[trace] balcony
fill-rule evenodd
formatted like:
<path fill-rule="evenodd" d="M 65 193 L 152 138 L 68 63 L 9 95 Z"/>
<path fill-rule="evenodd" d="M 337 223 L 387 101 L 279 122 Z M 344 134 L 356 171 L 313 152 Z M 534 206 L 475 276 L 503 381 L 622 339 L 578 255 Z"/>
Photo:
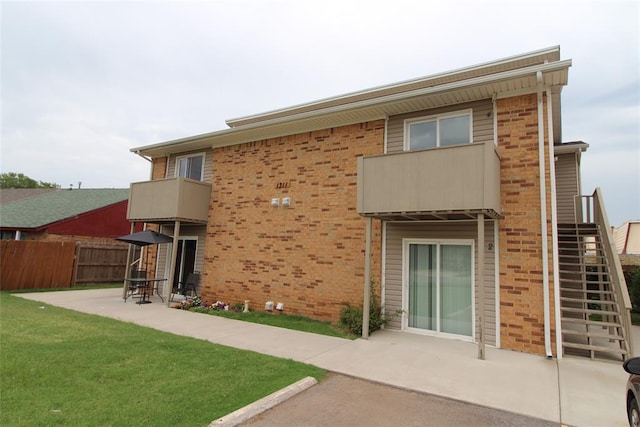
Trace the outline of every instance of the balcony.
<path fill-rule="evenodd" d="M 179 221 L 184 222 L 206 224 L 208 216 L 209 202 L 212 188 L 211 184 L 179 177 L 175 178 L 131 183 L 127 219 L 133 221 L 156 223 Z"/>
<path fill-rule="evenodd" d="M 472 144 L 358 158 L 357 211 L 360 215 L 377 217 L 389 220 L 461 219 L 473 218 L 480 212 L 492 217 L 498 217 L 500 213 L 500 160 L 493 143 L 475 143 Z"/>

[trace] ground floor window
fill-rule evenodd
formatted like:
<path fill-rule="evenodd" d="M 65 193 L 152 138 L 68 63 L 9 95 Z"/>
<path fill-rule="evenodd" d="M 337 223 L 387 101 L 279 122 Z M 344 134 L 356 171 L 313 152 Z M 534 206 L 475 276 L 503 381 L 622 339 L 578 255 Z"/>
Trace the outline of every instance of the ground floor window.
<path fill-rule="evenodd" d="M 438 334 L 449 334 L 469 337 L 473 337 L 474 318 L 473 299 L 473 243 L 466 241 L 440 241 L 410 240 L 406 239 L 404 243 L 405 297 L 406 327 Z"/>

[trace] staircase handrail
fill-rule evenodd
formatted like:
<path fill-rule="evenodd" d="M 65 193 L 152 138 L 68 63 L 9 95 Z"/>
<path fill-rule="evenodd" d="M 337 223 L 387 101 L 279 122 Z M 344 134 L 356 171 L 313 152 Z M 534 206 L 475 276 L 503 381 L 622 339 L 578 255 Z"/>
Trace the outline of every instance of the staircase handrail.
<path fill-rule="evenodd" d="M 632 306 L 622 268 L 615 243 L 613 239 L 611 229 L 604 205 L 601 189 L 597 186 L 591 199 L 593 204 L 594 222 L 598 225 L 601 232 L 602 243 L 609 267 L 609 273 L 618 301 L 622 301 L 623 309 L 621 313 L 621 317 L 626 333 L 626 338 L 628 345 L 629 357 L 633 356 L 633 349 L 631 333 L 631 318 L 630 313 Z"/>

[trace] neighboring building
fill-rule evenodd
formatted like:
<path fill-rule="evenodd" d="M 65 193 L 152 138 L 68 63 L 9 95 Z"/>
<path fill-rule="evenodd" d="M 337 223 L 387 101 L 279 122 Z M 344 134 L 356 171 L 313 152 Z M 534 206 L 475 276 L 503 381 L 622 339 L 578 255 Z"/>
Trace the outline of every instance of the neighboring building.
<path fill-rule="evenodd" d="M 128 220 L 158 225 L 162 232 L 175 236 L 171 251 L 163 245 L 159 248 L 156 275 L 181 280 L 191 271 L 203 272 L 200 294 L 205 301 L 251 302 L 252 307 L 261 308 L 268 301 L 284 303 L 284 311 L 335 321 L 345 302 L 361 304 L 371 279 L 389 317 L 388 329 L 459 339 L 531 353 L 560 357 L 566 352 L 628 357 L 628 297 L 625 284 L 617 278 L 619 263 L 612 252 L 600 192 L 580 197 L 580 157 L 589 145 L 581 142 L 561 143 L 560 91 L 567 83 L 570 60 L 561 60 L 558 46 L 475 66 L 228 121 L 229 129 L 132 149 L 152 162 L 152 181 L 132 183 Z M 597 272 L 585 274 L 584 256 L 588 237 L 603 260 Z M 605 313 L 610 323 L 594 322 L 595 315 Z M 604 345 L 597 341 L 610 330 Z"/>
<path fill-rule="evenodd" d="M 622 267 L 625 271 L 632 271 L 640 267 L 640 220 L 626 221 L 623 225 L 612 230 L 617 251 Z"/>
<path fill-rule="evenodd" d="M 0 230 L 3 240 L 45 240 L 117 243 L 112 238 L 131 233 L 131 224 L 126 218 L 129 189 L 86 189 L 45 191 L 37 194 L 18 189 L 1 190 L 4 200 L 14 200 L 0 205 Z"/>
<path fill-rule="evenodd" d="M 640 255 L 640 220 L 635 220 L 633 221 L 628 221 L 619 227 L 615 228 L 613 232 L 618 254 L 629 255 Z"/>
<path fill-rule="evenodd" d="M 0 206 L 11 202 L 37 196 L 48 193 L 58 191 L 58 189 L 54 188 L 17 188 L 15 189 L 11 188 L 9 189 L 0 189 Z"/>

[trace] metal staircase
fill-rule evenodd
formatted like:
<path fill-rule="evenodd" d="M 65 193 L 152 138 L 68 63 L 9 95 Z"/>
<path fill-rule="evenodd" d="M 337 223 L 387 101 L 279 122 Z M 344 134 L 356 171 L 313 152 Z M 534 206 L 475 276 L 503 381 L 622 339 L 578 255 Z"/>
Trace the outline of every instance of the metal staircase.
<path fill-rule="evenodd" d="M 586 356 L 592 358 L 615 358 L 625 360 L 630 355 L 629 348 L 628 333 L 623 316 L 624 306 L 619 299 L 610 272 L 610 267 L 606 251 L 609 249 L 604 245 L 599 225 L 592 223 L 577 223 L 575 224 L 558 224 L 558 234 L 561 316 L 564 354 L 571 355 Z"/>

